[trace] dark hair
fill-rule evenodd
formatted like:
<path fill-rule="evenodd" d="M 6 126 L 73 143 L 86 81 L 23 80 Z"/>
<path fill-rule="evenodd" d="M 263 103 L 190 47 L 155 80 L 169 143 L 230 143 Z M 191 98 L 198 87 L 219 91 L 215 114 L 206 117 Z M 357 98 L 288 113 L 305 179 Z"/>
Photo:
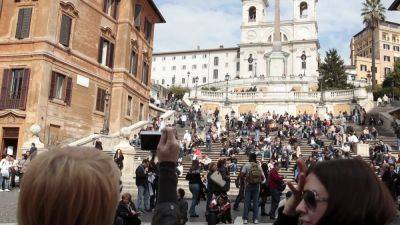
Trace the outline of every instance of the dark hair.
<path fill-rule="evenodd" d="M 197 160 L 193 160 L 192 163 L 190 170 L 191 171 L 199 170 L 200 169 L 200 165 L 198 160 L 196 159 Z"/>
<path fill-rule="evenodd" d="M 257 155 L 254 153 L 250 153 L 248 157 L 250 162 L 256 162 L 257 160 Z"/>
<path fill-rule="evenodd" d="M 347 225 L 359 224 L 368 225 L 385 225 L 391 222 L 396 215 L 396 206 L 388 190 L 373 172 L 367 164 L 367 163 L 360 159 L 342 159 L 322 162 L 317 164 L 309 173 L 314 173 L 327 190 L 329 194 L 328 208 L 318 224 L 321 225 L 338 225 L 336 224 Z"/>
<path fill-rule="evenodd" d="M 226 161 L 226 159 L 219 159 L 217 163 L 217 168 L 221 168 L 225 165 Z"/>
<path fill-rule="evenodd" d="M 179 188 L 178 191 L 179 197 L 182 198 L 185 196 L 185 191 L 181 188 Z"/>

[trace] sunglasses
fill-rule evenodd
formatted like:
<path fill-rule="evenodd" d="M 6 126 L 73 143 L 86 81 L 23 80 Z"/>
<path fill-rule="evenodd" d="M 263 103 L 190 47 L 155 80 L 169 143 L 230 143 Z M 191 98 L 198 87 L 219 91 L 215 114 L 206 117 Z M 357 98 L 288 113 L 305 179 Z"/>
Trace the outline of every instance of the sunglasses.
<path fill-rule="evenodd" d="M 304 190 L 302 193 L 302 198 L 309 208 L 314 209 L 316 208 L 318 202 L 328 202 L 328 198 L 326 198 L 320 197 L 316 191 L 308 190 Z"/>

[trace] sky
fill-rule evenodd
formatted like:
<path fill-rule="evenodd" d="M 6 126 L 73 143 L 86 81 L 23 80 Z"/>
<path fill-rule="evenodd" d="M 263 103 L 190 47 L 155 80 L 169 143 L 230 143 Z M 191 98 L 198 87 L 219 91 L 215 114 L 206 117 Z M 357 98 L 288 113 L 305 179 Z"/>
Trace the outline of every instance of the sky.
<path fill-rule="evenodd" d="M 191 50 L 199 46 L 203 49 L 206 48 L 218 48 L 221 44 L 225 47 L 236 47 L 240 42 L 240 27 L 242 19 L 242 4 L 241 0 L 154 0 L 167 22 L 164 24 L 157 24 L 155 30 L 155 40 L 154 44 L 155 52 L 161 52 L 183 50 Z M 325 56 L 325 52 L 332 48 L 336 48 L 346 63 L 350 62 L 350 52 L 349 48 L 351 37 L 363 29 L 362 19 L 360 15 L 363 0 L 319 0 L 317 4 L 317 20 L 319 31 L 319 38 L 321 47 L 320 52 L 322 58 Z M 281 0 L 281 20 L 290 20 L 293 16 L 293 0 Z M 400 12 L 386 11 L 386 19 L 389 21 L 400 23 Z M 269 8 L 266 15 L 271 22 L 273 18 L 274 0 L 269 0 Z M 383 4 L 387 9 L 394 0 L 382 0 Z"/>

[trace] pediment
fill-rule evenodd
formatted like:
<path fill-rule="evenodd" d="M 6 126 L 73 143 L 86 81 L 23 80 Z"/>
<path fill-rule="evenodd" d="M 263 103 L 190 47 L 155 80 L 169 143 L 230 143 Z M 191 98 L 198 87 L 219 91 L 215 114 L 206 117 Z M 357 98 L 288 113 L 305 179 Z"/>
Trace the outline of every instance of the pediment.
<path fill-rule="evenodd" d="M 26 113 L 22 111 L 12 110 L 6 110 L 4 111 L 0 111 L 0 124 L 19 124 L 24 122 L 26 117 Z"/>

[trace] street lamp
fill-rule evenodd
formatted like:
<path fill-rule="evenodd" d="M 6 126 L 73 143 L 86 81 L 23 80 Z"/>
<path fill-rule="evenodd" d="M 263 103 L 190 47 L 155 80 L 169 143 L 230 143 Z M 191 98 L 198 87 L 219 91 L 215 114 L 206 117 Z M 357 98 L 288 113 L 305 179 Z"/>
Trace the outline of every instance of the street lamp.
<path fill-rule="evenodd" d="M 321 92 L 320 101 L 320 106 L 324 106 L 325 105 L 324 98 L 323 87 L 324 77 L 321 73 L 320 76 L 318 79 L 320 82 L 320 94 Z"/>
<path fill-rule="evenodd" d="M 225 76 L 226 86 L 226 97 L 225 104 L 228 105 L 229 104 L 228 95 L 228 85 L 230 77 L 231 76 L 227 73 Z"/>
<path fill-rule="evenodd" d="M 107 90 L 105 94 L 105 100 L 104 98 L 105 104 L 105 113 L 103 125 L 103 128 L 100 133 L 103 134 L 108 135 L 109 133 L 109 103 L 111 95 Z"/>
<path fill-rule="evenodd" d="M 189 96 L 190 98 L 190 93 L 189 89 L 188 85 L 189 87 L 189 80 L 190 72 L 188 72 L 187 75 L 187 91 L 189 92 Z"/>
<path fill-rule="evenodd" d="M 199 78 L 197 75 L 195 78 L 194 76 L 195 86 L 195 98 L 194 103 L 197 103 L 197 96 L 198 82 Z"/>
<path fill-rule="evenodd" d="M 352 103 L 356 104 L 357 102 L 355 95 L 355 78 L 356 78 L 354 74 L 352 75 L 353 87 L 353 96 Z"/>

